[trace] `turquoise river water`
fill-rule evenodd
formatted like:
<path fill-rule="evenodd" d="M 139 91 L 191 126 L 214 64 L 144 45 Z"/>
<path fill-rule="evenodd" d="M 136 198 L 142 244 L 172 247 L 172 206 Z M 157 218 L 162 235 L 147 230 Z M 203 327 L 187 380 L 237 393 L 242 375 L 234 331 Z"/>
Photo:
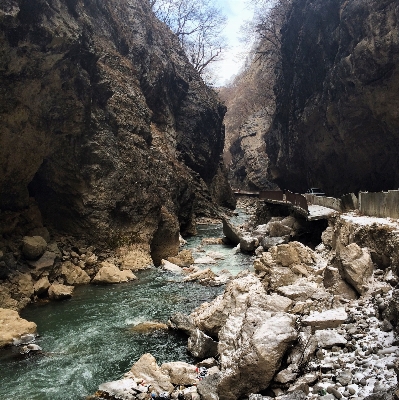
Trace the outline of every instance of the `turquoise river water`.
<path fill-rule="evenodd" d="M 223 291 L 223 287 L 205 287 L 195 283 L 183 283 L 181 277 L 164 272 L 156 267 L 148 270 L 137 273 L 139 280 L 126 284 L 106 286 L 89 285 L 76 288 L 73 298 L 67 301 L 31 305 L 22 312 L 21 316 L 37 324 L 39 336 L 36 342 L 43 348 L 43 354 L 27 357 L 20 356 L 16 347 L 0 350 L 0 400 L 81 400 L 94 393 L 100 384 L 107 381 L 119 379 L 143 354 L 149 352 L 156 358 L 159 364 L 170 361 L 196 362 L 186 351 L 187 337 L 171 332 L 158 331 L 144 334 L 132 332 L 130 328 L 138 323 L 151 320 L 166 322 L 173 313 L 179 311 L 188 313 L 203 302 L 211 300 Z M 239 253 L 235 254 L 231 247 L 223 245 L 204 246 L 198 250 L 202 237 L 222 237 L 222 226 L 218 225 L 198 225 L 198 235 L 188 240 L 187 247 L 193 250 L 195 257 L 203 256 L 209 251 L 216 251 L 224 254 L 225 258 L 210 266 L 215 272 L 227 268 L 234 274 L 251 266 L 252 262 L 251 257 Z"/>

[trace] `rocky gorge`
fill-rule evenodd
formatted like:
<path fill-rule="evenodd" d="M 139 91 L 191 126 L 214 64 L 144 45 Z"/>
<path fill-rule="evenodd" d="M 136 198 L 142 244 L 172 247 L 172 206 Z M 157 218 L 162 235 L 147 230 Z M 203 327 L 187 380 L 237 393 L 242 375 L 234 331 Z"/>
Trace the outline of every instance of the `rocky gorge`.
<path fill-rule="evenodd" d="M 93 398 L 131 399 L 153 397 L 158 398 L 200 399 L 275 398 L 283 400 L 304 399 L 397 399 L 397 358 L 399 349 L 397 345 L 397 282 L 396 259 L 398 250 L 399 226 L 397 221 L 367 217 L 352 212 L 344 214 L 333 213 L 319 243 L 313 250 L 299 242 L 286 240 L 280 234 L 292 236 L 299 227 L 295 217 L 273 217 L 265 225 L 247 224 L 240 229 L 230 224 L 223 230 L 230 238 L 232 229 L 241 240 L 240 247 L 252 236 L 257 255 L 251 271 L 243 271 L 227 283 L 224 292 L 212 301 L 203 304 L 187 315 L 181 313 L 172 315 L 168 323 L 172 330 L 181 330 L 188 335 L 188 351 L 197 357 L 197 364 L 175 362 L 158 365 L 150 354 L 144 355 L 121 380 L 102 384 Z M 385 247 L 379 246 L 380 239 L 386 243 Z"/>
<path fill-rule="evenodd" d="M 107 280 L 115 282 L 134 279 L 133 271 L 159 264 L 162 258 L 178 254 L 180 233 L 194 233 L 196 216 L 217 216 L 219 205 L 233 208 L 235 203 L 221 160 L 224 138 L 223 118 L 225 110 L 214 91 L 205 85 L 182 51 L 175 36 L 152 13 L 149 4 L 139 1 L 41 1 L 6 0 L 0 5 L 1 65 L 1 87 L 0 114 L 3 122 L 0 137 L 0 275 L 1 307 L 20 310 L 35 297 L 67 297 L 71 295 L 71 286 Z"/>
<path fill-rule="evenodd" d="M 92 393 L 91 399 L 266 400 L 333 399 L 398 399 L 398 305 L 399 219 L 366 217 L 357 212 L 331 213 L 317 224 L 289 209 L 274 215 L 263 202 L 245 200 L 238 205 L 253 217 L 249 222 L 233 209 L 235 202 L 222 161 L 225 107 L 190 64 L 175 37 L 152 13 L 149 2 L 134 0 L 4 0 L 0 6 L 0 91 L 0 114 L 3 122 L 0 134 L 0 338 L 2 373 L 1 395 L 16 398 L 74 398 Z M 394 1 L 293 0 L 281 26 L 281 51 L 276 74 L 262 86 L 255 83 L 264 76 L 255 67 L 245 78 L 258 95 L 274 86 L 272 97 L 256 99 L 256 109 L 246 109 L 242 120 L 227 123 L 235 130 L 228 142 L 234 164 L 229 176 L 237 187 L 263 188 L 286 187 L 299 190 L 317 183 L 333 194 L 365 187 L 377 190 L 396 184 L 397 115 L 396 108 L 397 5 Z M 23 318 L 31 302 L 50 311 L 40 323 L 56 325 L 64 318 L 74 330 L 48 330 L 42 339 L 40 325 Z M 62 385 L 58 388 L 39 367 L 63 366 L 66 359 L 70 368 L 62 370 Z M 201 216 L 217 234 L 192 246 Z M 100 371 L 107 380 L 94 391 L 91 385 Z M 76 313 L 68 314 L 68 298 L 72 302 L 77 292 Z M 96 317 L 100 306 L 108 315 L 106 321 Z M 15 372 L 16 390 L 7 378 Z M 243 105 L 230 98 L 237 111 Z M 93 354 L 106 354 L 105 360 L 96 359 Z M 51 352 L 44 346 L 52 341 Z"/>

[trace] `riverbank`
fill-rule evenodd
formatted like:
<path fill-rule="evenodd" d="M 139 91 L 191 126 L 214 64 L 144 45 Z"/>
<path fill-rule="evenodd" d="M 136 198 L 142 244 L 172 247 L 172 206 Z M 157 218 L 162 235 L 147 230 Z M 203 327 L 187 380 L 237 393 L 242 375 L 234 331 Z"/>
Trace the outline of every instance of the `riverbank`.
<path fill-rule="evenodd" d="M 19 355 L 20 347 L 10 347 L 0 350 L 0 368 L 4 371 L 0 380 L 0 398 L 33 399 L 79 399 L 93 393 L 101 382 L 116 379 L 145 352 L 150 352 L 163 362 L 181 360 L 194 363 L 194 357 L 187 353 L 185 337 L 173 331 L 157 330 L 142 331 L 143 323 L 150 321 L 165 324 L 170 316 L 176 312 L 190 312 L 205 301 L 211 301 L 224 290 L 219 286 L 204 286 L 196 282 L 184 282 L 185 275 L 178 276 L 158 268 L 153 267 L 135 273 L 137 280 L 117 285 L 104 285 L 94 284 L 77 286 L 71 298 L 65 301 L 40 300 L 24 308 L 21 312 L 22 317 L 37 324 L 38 336 L 35 343 L 43 349 L 40 353 Z M 208 267 L 216 274 L 228 267 L 234 274 L 252 265 L 251 257 L 240 253 L 233 254 L 232 247 L 221 244 L 222 232 L 222 222 L 207 225 L 203 223 L 212 221 L 203 221 L 197 228 L 197 235 L 187 239 L 186 249 L 192 252 L 195 259 L 217 252 L 223 256 L 210 265 L 194 264 L 204 270 Z M 217 245 L 204 239 L 218 238 Z M 237 218 L 245 220 L 240 209 Z"/>
<path fill-rule="evenodd" d="M 244 272 L 228 283 L 223 293 L 210 303 L 204 303 L 189 315 L 171 318 L 172 325 L 189 335 L 188 346 L 198 337 L 209 338 L 216 342 L 217 348 L 213 361 L 197 359 L 195 364 L 157 366 L 153 360 L 152 368 L 145 367 L 145 358 L 135 364 L 123 380 L 101 386 L 94 398 L 147 398 L 153 393 L 155 397 L 159 396 L 159 371 L 163 371 L 162 382 L 169 382 L 169 395 L 173 398 L 191 398 L 231 400 L 244 397 L 287 400 L 308 399 L 352 399 L 361 400 L 390 399 L 396 396 L 399 347 L 397 338 L 398 320 L 397 258 L 399 247 L 399 221 L 370 218 L 351 213 L 332 217 L 319 245 L 313 250 L 296 241 L 272 245 L 267 250 L 256 247 L 258 257 L 254 263 L 255 273 Z M 269 244 L 271 231 L 280 231 L 290 221 L 282 217 L 273 219 L 264 227 L 255 226 L 252 232 L 238 232 L 239 236 L 254 239 L 254 248 L 261 242 L 257 237 L 261 231 L 265 241 Z M 198 376 L 189 384 L 189 372 L 201 367 L 205 363 L 212 367 L 204 379 Z M 144 374 L 147 378 L 145 388 L 136 388 Z M 208 339 L 199 342 L 204 346 Z M 118 391 L 123 386 L 125 394 Z"/>

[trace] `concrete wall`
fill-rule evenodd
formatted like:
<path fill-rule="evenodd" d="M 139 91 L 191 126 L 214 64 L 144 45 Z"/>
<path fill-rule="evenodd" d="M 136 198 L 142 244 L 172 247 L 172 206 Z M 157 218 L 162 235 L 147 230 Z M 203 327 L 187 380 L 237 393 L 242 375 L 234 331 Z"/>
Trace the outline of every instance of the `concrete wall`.
<path fill-rule="evenodd" d="M 330 208 L 340 212 L 343 210 L 342 200 L 340 199 L 329 197 L 321 196 L 317 196 L 310 194 L 306 194 L 303 196 L 305 196 L 308 202 L 308 204 L 317 205 Z"/>
<path fill-rule="evenodd" d="M 365 215 L 385 218 L 389 217 L 397 219 L 399 218 L 399 190 L 392 190 L 394 191 L 372 193 L 370 192 L 359 192 L 359 209 L 361 213 Z"/>

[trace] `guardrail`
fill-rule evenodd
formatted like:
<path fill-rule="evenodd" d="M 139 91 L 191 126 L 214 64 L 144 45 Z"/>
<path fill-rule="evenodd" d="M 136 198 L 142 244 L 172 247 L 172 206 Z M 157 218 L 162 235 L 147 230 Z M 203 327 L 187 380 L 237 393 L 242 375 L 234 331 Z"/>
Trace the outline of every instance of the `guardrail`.
<path fill-rule="evenodd" d="M 308 206 L 307 199 L 303 195 L 290 192 L 291 191 L 261 191 L 259 194 L 259 198 L 263 200 L 277 201 L 284 202 L 288 202 L 297 207 L 301 208 L 308 214 Z"/>

